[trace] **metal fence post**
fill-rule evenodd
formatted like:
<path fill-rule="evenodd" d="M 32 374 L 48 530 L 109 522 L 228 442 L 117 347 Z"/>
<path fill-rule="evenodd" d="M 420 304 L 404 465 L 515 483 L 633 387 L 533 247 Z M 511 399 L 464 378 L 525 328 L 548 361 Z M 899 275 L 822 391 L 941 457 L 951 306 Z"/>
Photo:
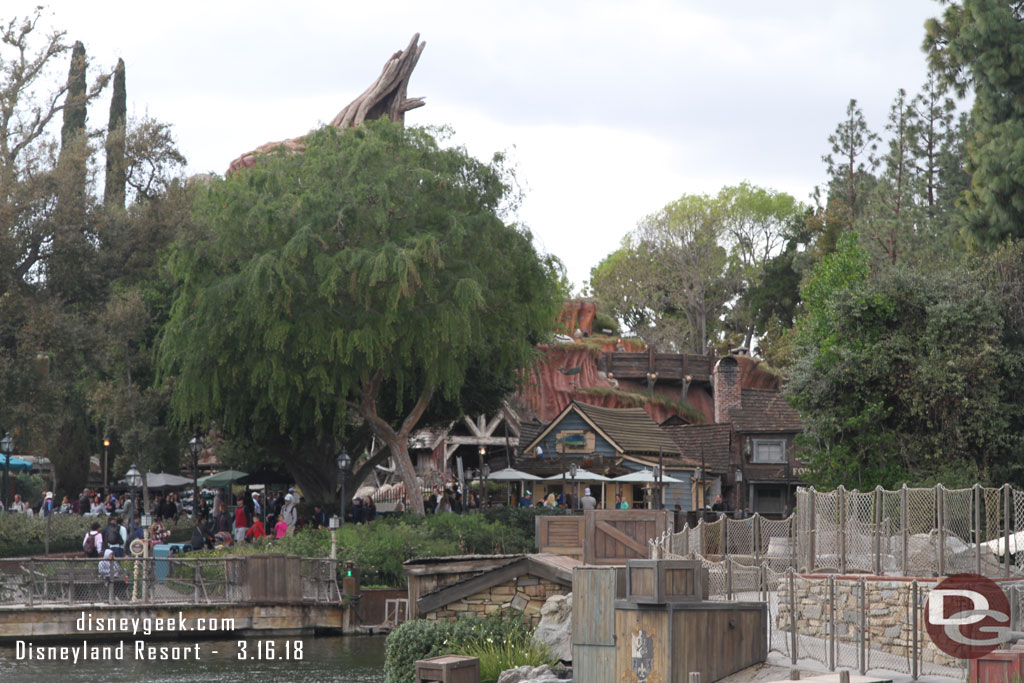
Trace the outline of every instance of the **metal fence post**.
<path fill-rule="evenodd" d="M 902 551 L 901 570 L 902 575 L 906 577 L 909 573 L 908 558 L 909 551 L 908 508 L 908 488 L 904 482 L 900 492 L 900 518 Z"/>
<path fill-rule="evenodd" d="M 846 495 L 846 491 L 844 486 L 840 485 L 836 491 L 839 516 L 838 541 L 839 565 L 840 574 L 846 574 L 847 568 L 846 539 L 847 532 Z"/>
<path fill-rule="evenodd" d="M 835 581 L 834 576 L 830 575 L 827 577 L 829 633 L 828 656 L 828 666 L 830 671 L 835 671 L 836 665 L 836 630 L 835 607 Z"/>
<path fill-rule="evenodd" d="M 194 565 L 193 580 L 194 603 L 198 604 L 200 600 L 201 572 L 201 563 L 197 560 Z"/>
<path fill-rule="evenodd" d="M 813 485 L 808 492 L 809 507 L 808 532 L 808 543 L 809 553 L 808 560 L 806 564 L 806 570 L 812 572 L 814 571 L 816 563 L 816 493 Z"/>
<path fill-rule="evenodd" d="M 791 660 L 793 665 L 796 665 L 798 657 L 797 644 L 797 621 L 795 591 L 795 582 L 793 569 L 791 567 L 788 571 L 788 578 L 790 605 L 790 627 L 791 649 Z"/>
<path fill-rule="evenodd" d="M 724 513 L 719 518 L 721 525 L 720 541 L 721 545 L 720 549 L 721 555 L 725 556 L 728 555 L 728 535 L 729 519 Z"/>
<path fill-rule="evenodd" d="M 1003 516 L 1004 522 L 1003 526 L 1004 534 L 1004 552 L 1003 556 L 1004 562 L 1004 577 L 1009 579 L 1011 558 L 1010 551 L 1010 536 L 1012 527 L 1011 522 L 1011 488 L 1009 484 L 1004 484 L 1002 488 L 1003 490 Z"/>
<path fill-rule="evenodd" d="M 726 556 L 726 586 L 727 600 L 731 601 L 733 597 L 733 564 L 731 556 Z"/>
<path fill-rule="evenodd" d="M 915 578 L 912 582 L 911 609 L 911 627 L 912 631 L 911 658 L 911 674 L 913 680 L 917 680 L 919 673 L 919 654 L 918 650 L 919 640 L 918 608 L 919 596 L 919 584 Z"/>
<path fill-rule="evenodd" d="M 874 547 L 874 574 L 879 575 L 882 573 L 881 568 L 881 532 L 882 516 L 883 490 L 880 484 L 875 488 L 874 509 L 874 513 L 873 517 L 874 525 L 873 543 Z"/>
<path fill-rule="evenodd" d="M 982 563 L 981 544 L 983 540 L 983 535 L 981 525 L 981 508 L 982 502 L 981 487 L 980 483 L 976 483 L 973 487 L 974 517 L 973 521 L 975 529 L 975 545 L 976 549 L 975 556 L 976 574 L 982 575 Z"/>
<path fill-rule="evenodd" d="M 867 670 L 866 661 L 866 638 L 867 616 L 866 585 L 866 580 L 862 577 L 860 580 L 860 639 L 860 671 L 861 675 L 865 675 Z"/>
<path fill-rule="evenodd" d="M 30 580 L 29 583 L 29 591 L 28 604 L 30 608 L 34 606 L 35 586 L 35 579 L 36 573 L 34 560 L 30 560 L 29 567 Z"/>
<path fill-rule="evenodd" d="M 762 533 L 761 518 L 759 514 L 755 512 L 753 516 L 752 529 L 755 562 L 760 562 L 760 558 L 762 543 Z"/>
<path fill-rule="evenodd" d="M 938 550 L 937 567 L 939 576 L 945 576 L 945 512 L 944 487 L 940 484 L 936 484 L 937 527 L 938 535 Z"/>

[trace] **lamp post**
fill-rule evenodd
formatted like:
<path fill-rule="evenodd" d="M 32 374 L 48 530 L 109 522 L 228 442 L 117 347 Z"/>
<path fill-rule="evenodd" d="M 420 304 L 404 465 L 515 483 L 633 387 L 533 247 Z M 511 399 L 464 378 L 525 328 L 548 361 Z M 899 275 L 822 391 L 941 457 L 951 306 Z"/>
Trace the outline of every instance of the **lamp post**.
<path fill-rule="evenodd" d="M 145 602 L 147 598 L 147 584 L 145 578 L 149 576 L 149 569 L 148 562 L 150 546 L 150 534 L 151 526 L 153 522 L 152 516 L 144 511 L 140 518 L 144 533 L 143 554 L 143 570 L 142 593 L 142 600 Z M 138 560 L 136 559 L 136 567 L 138 567 Z"/>
<path fill-rule="evenodd" d="M 104 450 L 103 475 L 103 486 L 104 494 L 108 494 L 108 458 L 110 442 L 109 436 L 106 433 L 103 440 Z"/>
<path fill-rule="evenodd" d="M 573 504 L 572 508 L 574 511 L 578 510 L 578 488 L 576 484 L 576 476 L 578 471 L 578 467 L 576 463 L 571 463 L 569 469 L 573 484 Z"/>
<path fill-rule="evenodd" d="M 338 515 L 332 515 L 329 520 L 329 527 L 331 531 L 331 561 L 336 560 L 337 541 L 337 530 L 340 525 Z"/>
<path fill-rule="evenodd" d="M 485 462 L 482 467 L 483 479 L 483 490 L 481 500 L 481 507 L 486 506 L 488 498 L 488 482 L 490 471 L 490 466 Z"/>
<path fill-rule="evenodd" d="M 193 487 L 192 514 L 194 518 L 198 518 L 199 504 L 198 475 L 198 460 L 201 449 L 201 441 L 199 432 L 197 429 L 188 443 L 189 445 L 189 451 L 192 457 L 193 471 Z"/>
<path fill-rule="evenodd" d="M 486 453 L 486 446 L 480 445 L 478 449 L 479 461 L 479 466 L 478 471 L 480 487 L 479 506 L 481 508 L 483 507 L 484 495 L 484 469 L 485 465 L 484 460 Z"/>
<path fill-rule="evenodd" d="M 3 491 L 3 501 L 5 514 L 9 509 L 9 461 L 14 449 L 14 441 L 9 432 L 6 432 L 4 436 L 0 441 L 0 451 L 4 456 Z"/>
<path fill-rule="evenodd" d="M 126 481 L 131 488 L 131 498 L 133 502 L 133 507 L 136 496 L 136 489 L 141 485 L 143 480 L 141 474 L 133 462 L 125 476 Z"/>
<path fill-rule="evenodd" d="M 340 493 L 340 521 L 339 526 L 344 523 L 346 473 L 351 464 L 351 459 L 345 448 L 342 448 L 341 452 L 337 458 L 336 463 L 340 471 L 341 482 Z"/>

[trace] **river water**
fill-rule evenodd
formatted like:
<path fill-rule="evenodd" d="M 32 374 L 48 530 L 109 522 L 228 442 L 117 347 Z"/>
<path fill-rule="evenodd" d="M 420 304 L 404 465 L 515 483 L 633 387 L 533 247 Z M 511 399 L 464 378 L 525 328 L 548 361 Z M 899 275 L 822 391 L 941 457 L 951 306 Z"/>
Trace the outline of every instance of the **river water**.
<path fill-rule="evenodd" d="M 69 673 L 77 680 L 99 681 L 122 680 L 150 683 L 254 683 L 314 681 L 328 683 L 383 683 L 385 636 L 344 636 L 340 637 L 275 638 L 236 640 L 206 640 L 183 642 L 146 639 L 142 650 L 137 646 L 134 638 L 125 638 L 121 652 L 116 649 L 118 642 L 86 641 L 87 654 L 101 659 L 82 661 L 82 642 L 43 643 L 33 642 L 30 650 L 9 645 L 0 645 L 0 680 L 4 683 L 37 683 L 41 681 L 58 680 Z M 79 662 L 73 663 L 74 651 L 37 650 L 52 647 L 78 648 Z M 56 661 L 29 659 L 29 654 L 62 658 Z M 167 659 L 176 655 L 189 659 L 175 661 Z"/>

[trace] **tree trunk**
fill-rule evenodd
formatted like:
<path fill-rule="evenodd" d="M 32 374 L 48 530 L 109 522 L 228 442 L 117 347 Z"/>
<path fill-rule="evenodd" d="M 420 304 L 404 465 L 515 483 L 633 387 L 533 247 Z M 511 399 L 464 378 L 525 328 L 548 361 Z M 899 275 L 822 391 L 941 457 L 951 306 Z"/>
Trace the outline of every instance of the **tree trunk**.
<path fill-rule="evenodd" d="M 417 401 L 403 421 L 400 429 L 397 431 L 377 414 L 376 401 L 380 391 L 382 376 L 379 370 L 363 384 L 361 400 L 357 408 L 374 432 L 387 446 L 393 458 L 401 478 L 404 483 L 411 511 L 420 515 L 426 515 L 418 479 L 408 451 L 409 436 L 427 407 L 433 392 L 433 386 L 424 387 Z"/>

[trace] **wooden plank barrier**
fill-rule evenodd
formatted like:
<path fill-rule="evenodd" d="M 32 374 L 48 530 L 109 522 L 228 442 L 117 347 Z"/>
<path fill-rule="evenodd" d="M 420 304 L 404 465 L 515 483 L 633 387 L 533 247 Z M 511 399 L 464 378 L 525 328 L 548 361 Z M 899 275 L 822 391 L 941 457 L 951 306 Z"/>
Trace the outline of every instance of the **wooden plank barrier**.
<path fill-rule="evenodd" d="M 616 589 L 619 571 L 614 567 L 576 567 L 573 572 L 573 600 L 572 639 L 574 676 L 575 680 L 591 683 L 614 683 L 616 679 L 615 609 Z"/>
<path fill-rule="evenodd" d="M 583 555 L 584 535 L 584 517 L 580 515 L 569 515 L 565 516 L 537 516 L 536 542 L 539 552 L 565 555 L 582 559 Z"/>

